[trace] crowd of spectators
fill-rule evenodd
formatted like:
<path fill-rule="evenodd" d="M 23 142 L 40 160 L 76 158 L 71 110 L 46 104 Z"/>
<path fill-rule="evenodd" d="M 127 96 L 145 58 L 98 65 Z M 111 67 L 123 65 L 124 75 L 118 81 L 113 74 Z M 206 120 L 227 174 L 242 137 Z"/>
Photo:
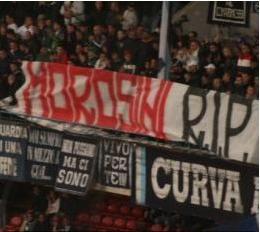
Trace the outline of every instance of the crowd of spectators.
<path fill-rule="evenodd" d="M 147 4 L 143 3 L 111 2 L 84 2 L 73 2 L 7 2 L 0 6 L 1 23 L 0 28 L 0 99 L 14 94 L 24 81 L 20 71 L 19 66 L 23 60 L 54 62 L 69 64 L 85 67 L 90 67 L 147 76 L 156 78 L 164 63 L 158 60 L 160 16 L 161 6 L 160 2 Z M 238 41 L 223 41 L 219 38 L 199 40 L 195 30 L 186 35 L 176 32 L 173 24 L 169 29 L 170 39 L 171 66 L 169 79 L 178 82 L 201 88 L 212 89 L 223 92 L 241 95 L 251 99 L 258 98 L 258 34 L 249 41 L 242 40 Z"/>
<path fill-rule="evenodd" d="M 21 225 L 19 231 L 72 231 L 71 220 L 72 216 L 76 214 L 76 208 L 78 204 L 75 203 L 75 199 L 67 194 L 59 194 L 52 190 L 48 192 L 44 192 L 39 187 L 35 186 L 33 189 L 33 194 L 30 200 L 30 203 L 27 210 L 24 214 L 24 217 Z"/>

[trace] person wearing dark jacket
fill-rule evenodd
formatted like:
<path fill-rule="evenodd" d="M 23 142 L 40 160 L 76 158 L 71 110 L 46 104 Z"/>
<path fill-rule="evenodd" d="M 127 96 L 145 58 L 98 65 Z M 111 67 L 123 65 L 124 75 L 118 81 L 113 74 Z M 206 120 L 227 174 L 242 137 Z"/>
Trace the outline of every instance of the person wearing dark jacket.
<path fill-rule="evenodd" d="M 32 210 L 33 208 L 34 212 L 45 212 L 47 208 L 48 203 L 46 198 L 41 192 L 39 188 L 40 187 L 35 186 L 33 189 L 32 206 Z"/>
<path fill-rule="evenodd" d="M 245 92 L 245 88 L 243 84 L 243 80 L 241 75 L 238 75 L 236 78 L 236 79 L 234 83 L 233 93 L 239 95 L 244 96 Z"/>
<path fill-rule="evenodd" d="M 186 84 L 190 85 L 194 87 L 200 87 L 201 81 L 201 72 L 200 74 L 199 69 L 198 62 L 195 60 L 191 60 L 191 61 L 187 63 L 187 68 L 186 66 L 187 72 L 184 76 L 185 81 L 185 85 Z"/>
<path fill-rule="evenodd" d="M 42 232 L 45 231 L 49 231 L 49 229 L 48 225 L 46 221 L 45 215 L 44 214 L 40 214 L 38 217 L 34 226 L 34 231 Z"/>
<path fill-rule="evenodd" d="M 0 79 L 9 72 L 9 60 L 7 54 L 5 50 L 0 50 Z"/>

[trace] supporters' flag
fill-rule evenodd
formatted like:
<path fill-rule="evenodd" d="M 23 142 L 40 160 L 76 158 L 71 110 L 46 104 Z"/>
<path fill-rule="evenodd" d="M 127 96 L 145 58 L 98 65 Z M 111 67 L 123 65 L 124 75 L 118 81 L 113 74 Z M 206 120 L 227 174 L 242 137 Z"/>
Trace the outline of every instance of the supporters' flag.
<path fill-rule="evenodd" d="M 258 163 L 258 156 L 257 152 L 258 146 L 258 101 L 244 98 L 238 96 L 195 88 L 182 84 L 123 73 L 119 73 L 102 70 L 92 69 L 54 63 L 24 62 L 23 68 L 26 78 L 25 83 L 16 93 L 18 103 L 16 107 L 10 108 L 12 112 L 71 123 L 76 123 L 129 133 L 145 135 L 167 140 L 181 139 L 207 149 L 224 158 L 243 162 Z"/>

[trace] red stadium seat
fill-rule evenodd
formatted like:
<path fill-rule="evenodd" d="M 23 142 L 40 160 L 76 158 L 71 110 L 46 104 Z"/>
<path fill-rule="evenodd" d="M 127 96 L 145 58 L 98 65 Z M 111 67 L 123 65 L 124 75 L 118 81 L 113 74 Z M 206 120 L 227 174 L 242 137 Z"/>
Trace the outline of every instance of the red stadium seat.
<path fill-rule="evenodd" d="M 101 216 L 99 215 L 92 215 L 90 219 L 91 223 L 96 224 L 100 224 L 101 220 Z"/>
<path fill-rule="evenodd" d="M 98 202 L 97 204 L 96 202 L 95 208 L 99 211 L 104 211 L 105 207 L 106 207 L 104 202 Z"/>
<path fill-rule="evenodd" d="M 113 224 L 113 218 L 109 216 L 105 216 L 102 220 L 102 224 L 106 226 L 112 226 Z"/>
<path fill-rule="evenodd" d="M 110 213 L 116 213 L 118 210 L 118 206 L 115 204 L 109 204 L 107 207 L 107 211 Z"/>
<path fill-rule="evenodd" d="M 126 224 L 126 221 L 125 220 L 121 218 L 117 218 L 116 220 L 115 218 L 114 225 L 115 227 L 120 228 L 125 228 Z"/>
<path fill-rule="evenodd" d="M 130 212 L 130 207 L 126 206 L 121 206 L 120 209 L 120 213 L 122 213 L 124 215 L 128 215 Z"/>
<path fill-rule="evenodd" d="M 143 218 L 144 216 L 144 210 L 143 209 L 139 207 L 134 207 L 136 208 L 133 208 L 131 212 L 134 217 L 139 218 Z"/>
<path fill-rule="evenodd" d="M 130 230 L 136 230 L 137 228 L 137 224 L 135 220 L 128 220 L 126 224 L 126 228 Z"/>
<path fill-rule="evenodd" d="M 90 218 L 89 214 L 85 213 L 81 213 L 77 215 L 76 220 L 77 221 L 80 223 L 85 224 L 87 224 L 88 223 Z"/>
<path fill-rule="evenodd" d="M 162 225 L 158 224 L 153 224 L 150 229 L 151 232 L 162 232 L 164 228 L 163 227 Z"/>
<path fill-rule="evenodd" d="M 16 216 L 12 218 L 11 217 L 10 224 L 11 225 L 15 227 L 20 227 L 22 223 L 22 221 L 23 221 L 21 217 L 17 216 Z"/>
<path fill-rule="evenodd" d="M 19 228 L 16 227 L 12 225 L 8 225 L 6 226 L 4 231 L 7 232 L 12 232 L 19 231 Z"/>

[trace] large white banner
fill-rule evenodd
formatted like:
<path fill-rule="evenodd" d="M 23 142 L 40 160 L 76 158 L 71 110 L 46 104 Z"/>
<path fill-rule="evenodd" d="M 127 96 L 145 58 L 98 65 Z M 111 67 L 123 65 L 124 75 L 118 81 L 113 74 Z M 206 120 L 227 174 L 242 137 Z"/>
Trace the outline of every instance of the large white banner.
<path fill-rule="evenodd" d="M 202 148 L 206 148 L 223 158 L 258 164 L 258 101 L 246 99 L 238 96 L 195 88 L 182 84 L 123 73 L 77 67 L 69 65 L 35 62 L 23 62 L 23 71 L 27 81 L 16 93 L 18 102 L 17 106 L 9 110 L 16 113 L 71 123 L 76 123 L 121 131 L 131 133 L 145 135 L 167 140 L 181 139 L 198 145 Z"/>

